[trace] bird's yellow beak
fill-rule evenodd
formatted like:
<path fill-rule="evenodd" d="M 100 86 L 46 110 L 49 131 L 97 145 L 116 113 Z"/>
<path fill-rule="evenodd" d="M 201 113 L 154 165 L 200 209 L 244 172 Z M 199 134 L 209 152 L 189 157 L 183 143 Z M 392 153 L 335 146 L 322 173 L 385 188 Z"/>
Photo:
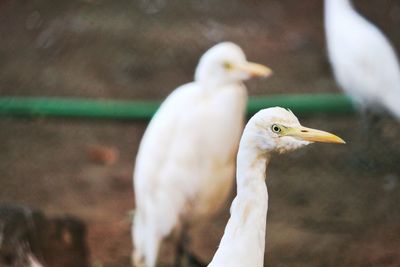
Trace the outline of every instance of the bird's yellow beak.
<path fill-rule="evenodd" d="M 256 63 L 251 62 L 247 62 L 238 66 L 237 67 L 239 70 L 244 72 L 248 74 L 252 77 L 268 77 L 272 75 L 273 71 L 269 68 L 266 66 Z"/>
<path fill-rule="evenodd" d="M 303 127 L 296 128 L 292 127 L 294 128 L 288 128 L 285 134 L 285 135 L 294 137 L 305 141 L 314 142 L 332 143 L 341 144 L 345 144 L 346 142 L 341 138 L 331 133 L 315 129 Z"/>

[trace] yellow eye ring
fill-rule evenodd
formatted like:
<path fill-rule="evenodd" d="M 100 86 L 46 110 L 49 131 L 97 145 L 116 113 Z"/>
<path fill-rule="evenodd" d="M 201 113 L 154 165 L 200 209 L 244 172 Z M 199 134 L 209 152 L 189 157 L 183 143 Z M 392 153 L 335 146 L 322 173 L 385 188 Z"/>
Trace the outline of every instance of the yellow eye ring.
<path fill-rule="evenodd" d="M 271 126 L 271 130 L 275 133 L 281 133 L 282 131 L 281 127 L 279 126 L 280 125 L 274 124 Z"/>
<path fill-rule="evenodd" d="M 223 65 L 224 69 L 228 70 L 232 70 L 233 68 L 233 64 L 232 64 L 228 62 L 224 62 Z"/>

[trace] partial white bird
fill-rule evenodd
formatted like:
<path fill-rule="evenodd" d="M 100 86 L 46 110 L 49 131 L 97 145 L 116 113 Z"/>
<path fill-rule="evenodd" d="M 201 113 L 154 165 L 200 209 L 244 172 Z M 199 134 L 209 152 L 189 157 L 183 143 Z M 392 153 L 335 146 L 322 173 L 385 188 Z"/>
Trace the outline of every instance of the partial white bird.
<path fill-rule="evenodd" d="M 262 110 L 252 117 L 245 127 L 240 143 L 237 159 L 237 196 L 233 201 L 230 209 L 231 215 L 219 246 L 209 267 L 264 267 L 266 225 L 268 202 L 268 193 L 265 181 L 266 175 L 266 168 L 273 152 L 283 153 L 297 149 L 314 142 L 345 143 L 342 139 L 330 133 L 301 126 L 297 118 L 292 112 L 282 108 L 276 107 Z"/>
<path fill-rule="evenodd" d="M 395 51 L 385 36 L 377 27 L 357 13 L 353 7 L 350 0 L 325 0 L 325 25 L 328 53 L 335 76 L 338 83 L 342 88 L 352 99 L 359 108 L 363 111 L 367 108 L 375 109 L 382 107 L 400 120 L 400 69 L 398 60 Z"/>
<path fill-rule="evenodd" d="M 61 267 L 89 267 L 89 253 L 86 242 L 86 226 L 82 221 L 76 218 L 69 216 L 50 218 L 44 215 L 42 211 L 25 206 L 14 204 L 8 204 L 2 203 L 0 206 L 0 267 Z"/>
<path fill-rule="evenodd" d="M 197 221 L 206 218 L 219 209 L 224 202 L 234 181 L 235 157 L 242 129 L 247 99 L 247 91 L 242 81 L 255 76 L 266 77 L 271 74 L 271 70 L 263 65 L 248 62 L 241 48 L 231 42 L 224 42 L 212 47 L 202 56 L 196 69 L 194 82 L 178 87 L 165 100 L 149 124 L 142 139 L 137 156 L 134 174 L 134 185 L 136 204 L 136 209 L 132 228 L 133 240 L 133 261 L 136 266 L 155 267 L 161 241 L 177 226 L 184 228 Z M 185 229 L 181 229 L 182 234 L 178 250 L 179 254 L 185 253 L 189 255 L 183 244 Z M 177 265 L 181 255 L 177 255 Z"/>

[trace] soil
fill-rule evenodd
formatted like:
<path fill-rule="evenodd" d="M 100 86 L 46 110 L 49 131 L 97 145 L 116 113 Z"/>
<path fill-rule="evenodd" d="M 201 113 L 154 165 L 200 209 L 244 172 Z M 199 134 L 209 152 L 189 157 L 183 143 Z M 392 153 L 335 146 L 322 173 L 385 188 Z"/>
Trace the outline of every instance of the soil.
<path fill-rule="evenodd" d="M 340 92 L 333 80 L 325 54 L 322 14 L 322 0 L 293 1 L 289 0 L 186 1 L 170 0 L 131 0 L 109 1 L 103 0 L 59 1 L 42 0 L 20 1 L 2 0 L 0 6 L 0 95 L 82 97 L 104 99 L 162 99 L 177 86 L 191 80 L 198 58 L 207 48 L 220 41 L 229 40 L 240 44 L 250 60 L 268 64 L 276 74 L 269 79 L 247 82 L 251 96 L 281 93 L 307 93 Z M 400 165 L 400 124 L 386 115 L 370 126 L 368 135 L 359 115 L 336 116 L 316 115 L 299 118 L 304 125 L 335 132 L 347 141 L 345 147 L 317 144 L 289 155 L 276 155 L 269 166 L 267 180 L 270 195 L 265 266 L 321 267 L 326 266 L 400 266 Z M 88 239 L 93 266 L 115 267 L 129 266 L 131 250 L 130 211 L 134 209 L 132 174 L 135 156 L 146 122 L 101 120 L 38 118 L 30 119 L 1 117 L 0 122 L 0 201 L 27 204 L 41 209 L 51 215 L 71 214 L 82 218 L 88 225 Z M 393 0 L 358 0 L 355 5 L 388 35 L 396 50 L 400 52 L 400 2 Z M 200 226 L 192 232 L 192 250 L 206 262 L 210 260 L 218 244 L 228 217 L 229 204 L 234 195 L 233 191 L 226 207 L 215 219 Z M 160 266 L 170 266 L 173 243 L 167 242 L 160 259 Z"/>

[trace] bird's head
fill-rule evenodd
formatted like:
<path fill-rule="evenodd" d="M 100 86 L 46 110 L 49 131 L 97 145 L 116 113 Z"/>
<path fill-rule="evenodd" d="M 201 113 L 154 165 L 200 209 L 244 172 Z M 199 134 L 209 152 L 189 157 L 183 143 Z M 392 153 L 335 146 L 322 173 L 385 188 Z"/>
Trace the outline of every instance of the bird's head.
<path fill-rule="evenodd" d="M 223 42 L 214 46 L 204 53 L 199 62 L 195 74 L 195 80 L 199 82 L 217 84 L 222 84 L 233 83 L 243 81 L 253 77 L 269 77 L 273 72 L 267 67 L 260 64 L 254 63 L 247 61 L 245 54 L 239 46 L 230 42 Z"/>
<path fill-rule="evenodd" d="M 309 128 L 302 126 L 296 116 L 289 110 L 278 107 L 272 107 L 260 111 L 252 117 L 246 126 L 244 136 L 247 136 L 245 142 L 264 152 L 277 152 L 282 153 L 294 150 L 314 142 L 334 143 L 343 144 L 346 142 L 339 137 L 330 133 L 323 131 Z"/>

